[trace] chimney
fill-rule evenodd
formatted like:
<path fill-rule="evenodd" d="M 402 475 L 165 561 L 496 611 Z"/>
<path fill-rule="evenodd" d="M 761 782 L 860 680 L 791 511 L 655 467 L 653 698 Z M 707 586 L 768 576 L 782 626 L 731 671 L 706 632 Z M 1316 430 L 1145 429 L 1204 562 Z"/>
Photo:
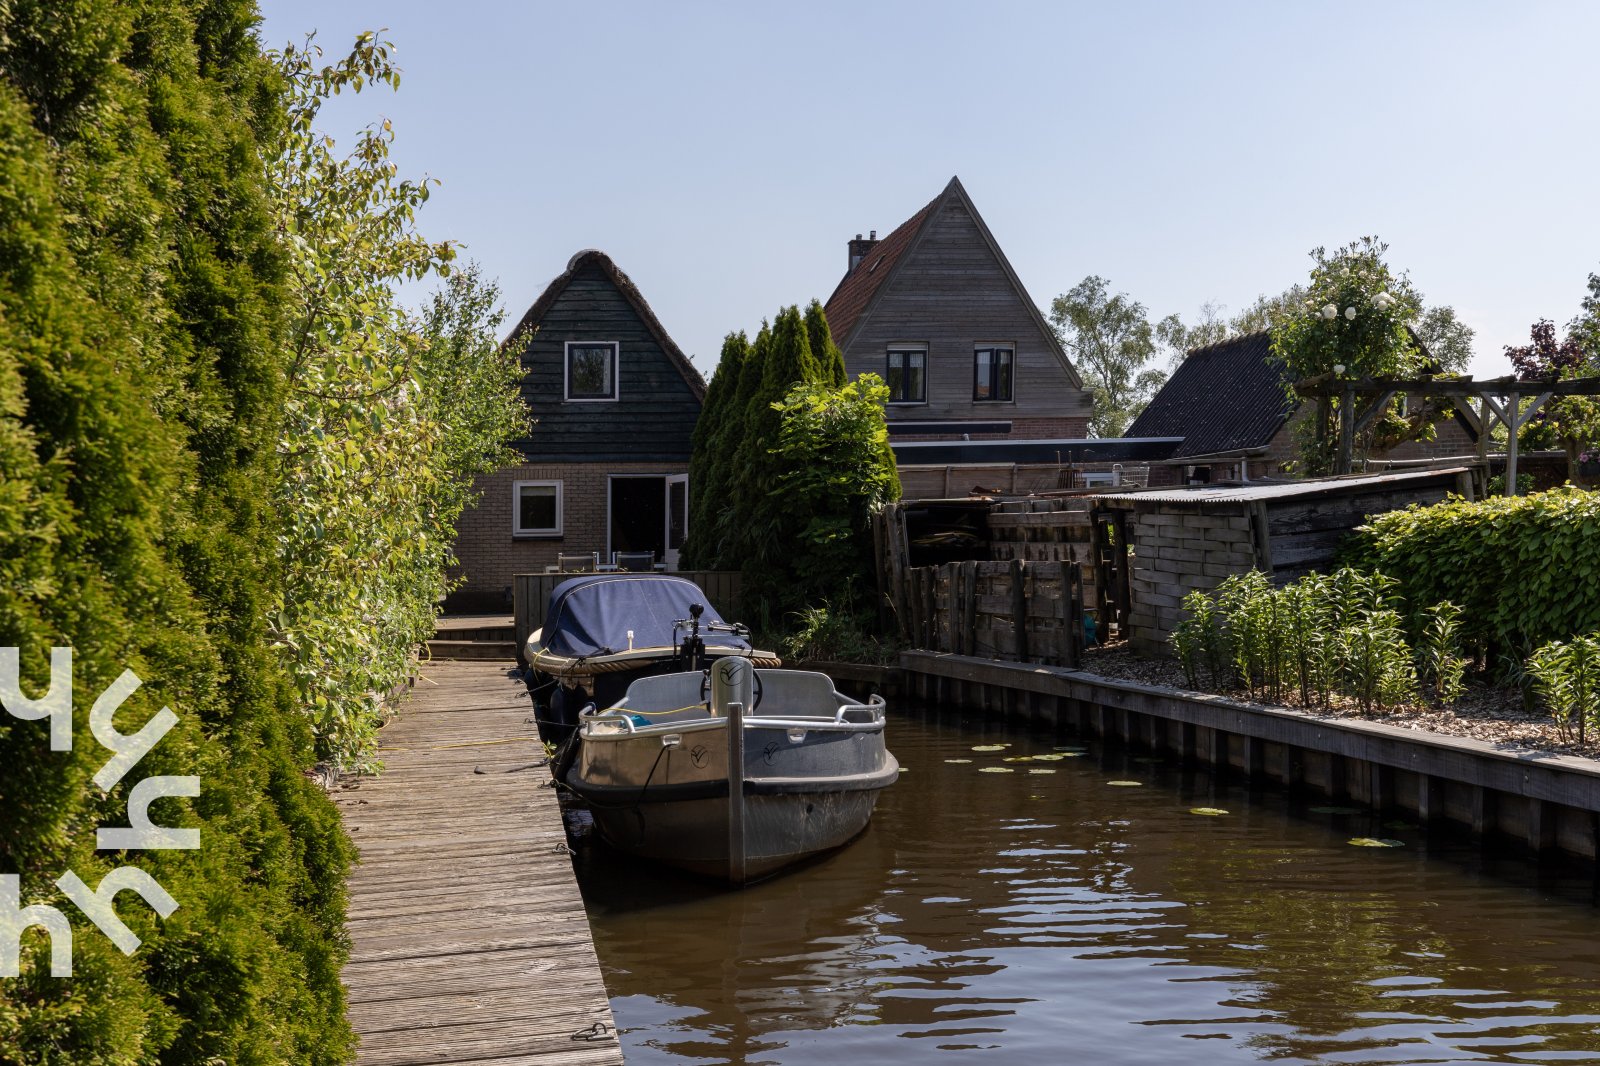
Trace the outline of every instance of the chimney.
<path fill-rule="evenodd" d="M 859 232 L 848 244 L 848 270 L 853 271 L 877 243 L 876 231 L 872 229 L 870 237 L 863 239 Z"/>

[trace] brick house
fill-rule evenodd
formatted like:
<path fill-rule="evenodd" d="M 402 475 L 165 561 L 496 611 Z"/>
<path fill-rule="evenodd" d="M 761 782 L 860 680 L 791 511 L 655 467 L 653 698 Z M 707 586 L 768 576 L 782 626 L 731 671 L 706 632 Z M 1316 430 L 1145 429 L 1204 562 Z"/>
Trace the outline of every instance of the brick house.
<path fill-rule="evenodd" d="M 1294 402 L 1284 390 L 1280 365 L 1271 357 L 1269 332 L 1261 331 L 1192 350 L 1126 431 L 1126 438 L 1182 438 L 1170 457 L 1151 466 L 1150 485 L 1177 485 L 1193 481 L 1235 481 L 1287 476 L 1284 466 L 1295 457 L 1294 425 L 1313 405 Z M 1408 441 L 1371 457 L 1391 460 L 1421 460 L 1472 455 L 1477 445 L 1476 421 L 1470 415 L 1456 410 L 1435 425 L 1435 441 Z"/>
<path fill-rule="evenodd" d="M 450 610 L 503 610 L 509 603 L 513 574 L 542 571 L 562 554 L 596 553 L 603 564 L 617 552 L 653 552 L 656 559 L 673 568 L 686 531 L 691 436 L 703 402 L 706 383 L 665 330 L 632 281 L 603 252 L 588 250 L 576 254 L 527 311 L 505 343 L 521 346 L 522 394 L 534 421 L 527 438 L 513 443 L 522 461 L 478 480 L 481 500 L 460 519 L 455 547 L 459 562 L 452 575 L 465 579 L 447 603 Z"/>
<path fill-rule="evenodd" d="M 1092 399 L 1053 330 L 1031 298 L 957 177 L 953 177 L 939 195 L 883 238 L 857 236 L 848 242 L 848 268 L 824 308 L 851 377 L 870 371 L 881 376 L 891 389 L 886 415 L 905 493 L 908 497 L 965 493 L 970 483 L 1005 478 L 1007 492 L 1060 488 L 1063 468 L 1092 445 L 1086 437 Z M 1091 443 L 1119 455 L 1132 447 L 1121 440 Z"/>

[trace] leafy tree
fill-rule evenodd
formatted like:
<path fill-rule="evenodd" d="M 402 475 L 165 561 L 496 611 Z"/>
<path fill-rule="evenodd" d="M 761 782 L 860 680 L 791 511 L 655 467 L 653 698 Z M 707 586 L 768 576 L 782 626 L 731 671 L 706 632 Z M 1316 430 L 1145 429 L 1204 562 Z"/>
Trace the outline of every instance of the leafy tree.
<path fill-rule="evenodd" d="M 1431 359 L 1443 372 L 1458 374 L 1467 371 L 1472 358 L 1475 330 L 1458 319 L 1452 307 L 1445 305 L 1423 308 L 1412 327 Z"/>
<path fill-rule="evenodd" d="M 1531 417 L 1519 434 L 1519 444 L 1532 448 L 1560 447 L 1567 452 L 1570 478 L 1579 482 L 1579 463 L 1600 450 L 1600 403 L 1595 397 L 1568 396 L 1553 398 Z M 1576 330 L 1563 341 L 1557 341 L 1554 324 L 1548 320 L 1540 320 L 1531 327 L 1529 344 L 1524 346 L 1506 346 L 1504 350 L 1518 377 L 1525 381 L 1552 381 L 1595 375 L 1596 369 Z"/>
<path fill-rule="evenodd" d="M 1091 436 L 1118 437 L 1166 379 L 1160 370 L 1141 370 L 1155 356 L 1157 335 L 1147 318 L 1145 306 L 1122 293 L 1110 294 L 1108 280 L 1092 274 L 1052 301 L 1049 319 L 1094 396 L 1094 413 L 1088 426 Z"/>
<path fill-rule="evenodd" d="M 1324 376 L 1347 378 L 1412 376 L 1424 370 L 1424 358 L 1408 327 L 1420 310 L 1420 298 L 1405 275 L 1392 272 L 1383 259 L 1387 246 L 1374 237 L 1364 237 L 1329 255 L 1320 247 L 1311 251 L 1314 266 L 1300 305 L 1287 307 L 1272 332 L 1272 351 L 1284 363 L 1286 388 L 1299 381 Z M 1320 473 L 1330 469 L 1337 435 L 1338 399 L 1319 405 L 1316 416 L 1299 423 L 1300 461 L 1307 472 Z M 1369 434 L 1369 439 L 1396 439 L 1407 430 L 1396 418 L 1381 420 Z"/>
<path fill-rule="evenodd" d="M 1217 303 L 1209 301 L 1201 305 L 1199 320 L 1193 325 L 1186 325 L 1177 314 L 1170 314 L 1153 326 L 1157 340 L 1169 351 L 1169 364 L 1174 367 L 1184 359 L 1190 351 L 1222 342 L 1230 336 L 1228 323 L 1222 316 L 1223 306 Z"/>
<path fill-rule="evenodd" d="M 433 182 L 400 178 L 388 155 L 395 133 L 387 119 L 362 131 L 346 157 L 315 123 L 330 96 L 372 85 L 399 86 L 388 44 L 365 32 L 340 61 L 324 66 L 314 40 L 275 56 L 288 96 L 288 123 L 281 150 L 269 165 L 277 225 L 288 250 L 290 304 L 288 389 L 279 442 L 282 465 L 274 498 L 285 519 L 278 543 L 286 584 L 273 618 L 302 702 L 314 724 L 322 757 L 343 768 L 370 768 L 385 697 L 411 674 L 418 649 L 432 631 L 456 518 L 469 499 L 470 478 L 501 464 L 504 442 L 527 426 L 516 388 L 520 368 L 493 343 L 500 320 L 496 291 L 473 272 L 451 278 L 454 246 L 422 237 L 414 222 Z M 418 320 L 396 299 L 397 286 L 432 275 L 449 279 L 449 287 Z"/>
<path fill-rule="evenodd" d="M 1583 348 L 1592 362 L 1600 366 L 1600 274 L 1592 273 L 1588 277 L 1587 293 L 1581 301 L 1581 313 L 1569 323 L 1569 335 L 1576 339 Z"/>

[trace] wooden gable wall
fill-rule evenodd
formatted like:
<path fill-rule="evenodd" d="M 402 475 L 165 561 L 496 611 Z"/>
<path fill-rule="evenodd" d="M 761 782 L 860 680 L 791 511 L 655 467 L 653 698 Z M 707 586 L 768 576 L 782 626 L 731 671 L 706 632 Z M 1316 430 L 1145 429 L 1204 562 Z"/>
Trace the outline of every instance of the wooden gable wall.
<path fill-rule="evenodd" d="M 960 195 L 946 195 L 913 247 L 909 248 L 865 315 L 844 353 L 851 377 L 869 371 L 886 377 L 886 351 L 893 344 L 926 344 L 928 352 L 927 404 L 889 406 L 890 420 L 1058 418 L 1088 418 L 1092 395 L 1074 383 L 1055 346 Z M 989 342 L 1015 344 L 1015 401 L 974 403 L 973 399 L 974 347 Z"/>
<path fill-rule="evenodd" d="M 529 438 L 516 443 L 527 462 L 688 462 L 692 435 L 702 401 L 631 302 L 597 262 L 581 264 L 537 324 L 539 328 L 521 355 L 525 373 L 521 389 L 535 422 Z M 565 343 L 571 341 L 614 341 L 620 343 L 617 402 L 568 402 L 564 398 Z"/>

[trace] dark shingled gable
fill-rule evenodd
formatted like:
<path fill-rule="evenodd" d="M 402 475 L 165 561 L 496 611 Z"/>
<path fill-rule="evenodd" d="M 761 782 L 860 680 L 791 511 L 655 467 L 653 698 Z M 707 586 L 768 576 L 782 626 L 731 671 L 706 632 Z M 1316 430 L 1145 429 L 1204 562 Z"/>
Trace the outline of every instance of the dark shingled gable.
<path fill-rule="evenodd" d="M 504 344 L 518 346 L 524 370 L 522 394 L 535 421 L 529 438 L 515 443 L 527 462 L 688 462 L 692 434 L 706 390 L 703 378 L 666 332 L 633 282 L 603 252 L 588 250 L 573 256 L 566 271 L 552 282 L 524 316 Z M 563 402 L 565 341 L 616 341 L 619 345 L 618 402 L 586 403 Z"/>
<path fill-rule="evenodd" d="M 1266 446 L 1298 405 L 1285 394 L 1280 365 L 1270 354 L 1270 333 L 1263 331 L 1193 350 L 1124 433 L 1125 437 L 1184 437 L 1173 458 L 1234 452 Z"/>

